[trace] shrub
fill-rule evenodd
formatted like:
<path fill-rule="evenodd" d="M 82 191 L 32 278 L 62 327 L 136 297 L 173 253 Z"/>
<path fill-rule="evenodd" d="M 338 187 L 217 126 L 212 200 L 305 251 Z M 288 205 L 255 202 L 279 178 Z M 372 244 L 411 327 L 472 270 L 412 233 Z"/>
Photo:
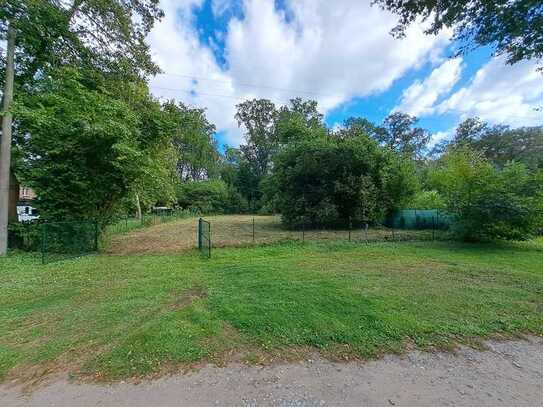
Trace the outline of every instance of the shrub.
<path fill-rule="evenodd" d="M 434 190 L 428 191 L 421 191 L 417 192 L 409 202 L 407 206 L 412 209 L 428 210 L 431 209 L 445 209 L 446 203 L 442 195 L 438 191 Z"/>
<path fill-rule="evenodd" d="M 8 247 L 11 249 L 15 249 L 27 251 L 36 251 L 40 249 L 41 239 L 41 224 L 37 221 L 32 221 L 30 222 L 17 222 L 9 223 L 8 228 Z"/>
<path fill-rule="evenodd" d="M 177 199 L 178 203 L 182 208 L 196 210 L 202 213 L 208 214 L 213 213 L 241 213 L 247 211 L 247 201 L 232 187 L 220 180 L 209 180 L 205 181 L 184 182 L 178 187 L 177 194 Z"/>
<path fill-rule="evenodd" d="M 302 224 L 339 226 L 346 225 L 350 222 L 356 223 L 381 221 L 390 213 L 403 205 L 413 192 L 416 183 L 413 164 L 389 150 L 381 147 L 374 141 L 362 135 L 351 139 L 317 138 L 290 144 L 276 157 L 273 177 L 275 181 L 268 184 L 276 186 L 275 199 L 284 223 L 290 227 L 298 227 Z"/>
<path fill-rule="evenodd" d="M 515 240 L 528 239 L 535 235 L 543 223 L 543 177 L 539 174 L 531 172 L 522 164 L 510 163 L 500 170 L 491 165 L 482 155 L 467 148 L 461 148 L 448 153 L 441 159 L 438 167 L 432 175 L 433 182 L 445 198 L 447 210 L 456 216 L 454 230 L 459 238 L 469 241 L 477 241 L 498 239 Z"/>

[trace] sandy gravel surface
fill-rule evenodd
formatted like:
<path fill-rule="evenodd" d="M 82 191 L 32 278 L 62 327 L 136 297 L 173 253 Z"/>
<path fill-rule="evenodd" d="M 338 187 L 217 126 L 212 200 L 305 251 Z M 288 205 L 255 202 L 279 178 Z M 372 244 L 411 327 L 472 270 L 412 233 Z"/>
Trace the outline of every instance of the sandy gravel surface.
<path fill-rule="evenodd" d="M 230 365 L 224 368 L 209 366 L 188 374 L 169 377 L 139 384 L 121 383 L 110 385 L 78 384 L 64 379 L 58 379 L 33 390 L 31 394 L 22 394 L 21 388 L 6 383 L 0 387 L 0 407 L 29 406 L 113 406 L 117 407 L 206 406 L 475 406 L 543 406 L 543 339 L 531 337 L 525 341 L 487 342 L 488 350 L 484 351 L 462 348 L 457 354 L 411 352 L 402 357 L 388 356 L 380 360 L 368 362 L 335 363 L 317 358 L 299 363 L 262 367 L 249 367 L 242 365 Z"/>

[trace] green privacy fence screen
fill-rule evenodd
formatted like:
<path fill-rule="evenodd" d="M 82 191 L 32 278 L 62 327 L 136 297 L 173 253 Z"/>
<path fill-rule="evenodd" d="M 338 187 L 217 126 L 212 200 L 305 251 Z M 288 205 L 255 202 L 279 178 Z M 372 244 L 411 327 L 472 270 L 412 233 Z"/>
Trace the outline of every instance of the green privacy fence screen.
<path fill-rule="evenodd" d="M 391 217 L 387 221 L 387 226 L 397 229 L 413 229 L 417 230 L 428 229 L 439 229 L 444 230 L 449 228 L 454 222 L 453 217 L 449 214 L 436 209 L 421 210 L 413 209 L 406 209 L 398 211 Z"/>
<path fill-rule="evenodd" d="M 204 255 L 209 258 L 211 257 L 211 223 L 201 218 L 199 218 L 198 223 L 198 248 L 200 252 Z"/>
<path fill-rule="evenodd" d="M 78 222 L 50 222 L 41 224 L 41 247 L 42 261 L 44 264 L 50 262 L 78 256 L 98 251 L 98 247 L 99 227 L 97 221 L 82 221 Z"/>

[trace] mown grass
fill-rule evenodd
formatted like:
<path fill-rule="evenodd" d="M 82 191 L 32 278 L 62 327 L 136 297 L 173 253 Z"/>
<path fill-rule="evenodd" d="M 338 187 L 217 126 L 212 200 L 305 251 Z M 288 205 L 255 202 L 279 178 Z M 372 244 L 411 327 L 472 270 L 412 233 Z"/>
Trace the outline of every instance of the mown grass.
<path fill-rule="evenodd" d="M 312 229 L 307 227 L 302 230 L 290 230 L 285 228 L 279 215 L 211 215 L 204 218 L 210 222 L 213 247 L 242 247 L 278 243 L 286 241 L 316 241 L 320 242 L 349 241 L 349 235 L 352 242 L 405 240 L 429 240 L 446 238 L 448 233 L 444 231 L 418 230 L 394 230 L 381 227 L 371 227 L 366 230 L 357 226 L 351 230 L 345 229 Z M 166 224 L 156 224 L 144 229 L 140 228 L 123 233 L 112 234 L 103 246 L 108 253 L 128 255 L 177 253 L 194 249 L 197 245 L 197 227 L 198 223 L 195 217 L 185 219 L 174 219 L 174 222 Z M 116 225 L 122 229 L 123 225 Z"/>
<path fill-rule="evenodd" d="M 0 377 L 30 379 L 38 375 L 64 370 L 106 380 L 158 373 L 203 361 L 225 362 L 235 356 L 254 361 L 269 357 L 302 357 L 305 351 L 318 350 L 327 357 L 374 357 L 384 352 L 400 352 L 408 346 L 448 348 L 458 342 L 467 342 L 497 334 L 543 333 L 543 241 L 497 245 L 468 245 L 438 242 L 365 244 L 355 243 L 287 243 L 263 247 L 217 249 L 210 260 L 202 259 L 196 252 L 158 256 L 90 256 L 42 266 L 37 257 L 15 253 L 0 260 Z"/>

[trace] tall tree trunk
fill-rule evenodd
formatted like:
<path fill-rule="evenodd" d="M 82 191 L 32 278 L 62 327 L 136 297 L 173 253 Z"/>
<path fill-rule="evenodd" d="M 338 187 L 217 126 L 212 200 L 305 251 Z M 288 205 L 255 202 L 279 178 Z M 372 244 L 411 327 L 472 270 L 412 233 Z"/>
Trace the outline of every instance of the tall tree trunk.
<path fill-rule="evenodd" d="M 140 219 L 142 218 L 142 213 L 140 201 L 138 192 L 137 194 L 136 192 L 135 196 L 136 202 L 137 218 Z"/>
<path fill-rule="evenodd" d="M 8 21 L 6 65 L 5 81 L 3 93 L 2 120 L 2 133 L 0 143 L 0 256 L 6 255 L 7 251 L 7 242 L 8 212 L 9 196 L 11 151 L 12 127 L 12 116 L 10 109 L 13 98 L 14 76 L 14 58 L 16 33 L 12 21 Z"/>

